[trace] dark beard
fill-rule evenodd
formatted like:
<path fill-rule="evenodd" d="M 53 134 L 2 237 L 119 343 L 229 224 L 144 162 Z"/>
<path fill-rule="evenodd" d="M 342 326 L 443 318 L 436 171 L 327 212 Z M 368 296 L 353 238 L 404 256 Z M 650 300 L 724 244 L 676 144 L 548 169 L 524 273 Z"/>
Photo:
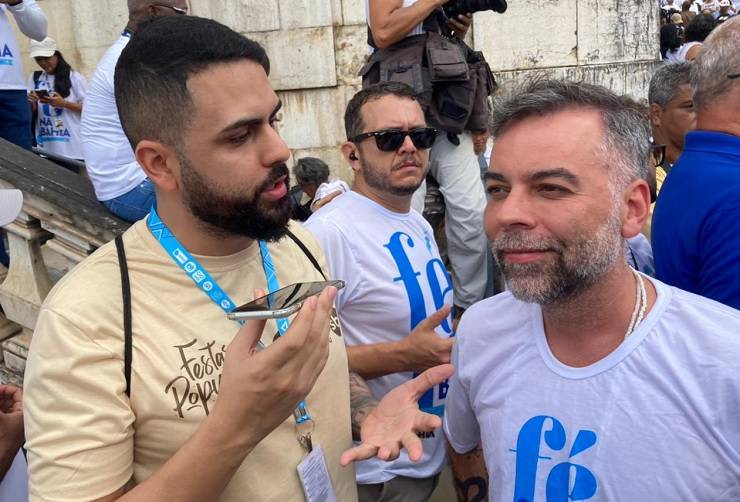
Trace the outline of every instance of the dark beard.
<path fill-rule="evenodd" d="M 285 185 L 289 188 L 288 175 L 289 171 L 285 163 L 273 166 L 266 180 L 255 189 L 251 198 L 239 192 L 220 193 L 213 189 L 202 176 L 195 170 L 190 162 L 181 158 L 183 191 L 184 201 L 193 215 L 205 224 L 211 232 L 224 236 L 245 236 L 255 240 L 276 241 L 286 235 L 292 208 L 288 194 L 276 202 L 261 202 L 260 195 L 263 191 L 273 186 L 281 176 L 286 176 Z"/>
<path fill-rule="evenodd" d="M 391 194 L 397 196 L 404 196 L 413 195 L 420 186 L 425 178 L 421 178 L 418 183 L 403 185 L 393 185 L 385 174 L 383 174 L 373 166 L 365 161 L 361 157 L 362 175 L 367 185 L 379 191 Z"/>

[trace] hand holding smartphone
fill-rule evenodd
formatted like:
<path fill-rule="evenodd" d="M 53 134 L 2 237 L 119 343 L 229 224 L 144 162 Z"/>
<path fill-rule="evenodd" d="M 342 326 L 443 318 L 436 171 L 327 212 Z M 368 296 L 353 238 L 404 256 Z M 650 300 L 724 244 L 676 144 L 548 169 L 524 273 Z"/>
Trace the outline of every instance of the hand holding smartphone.
<path fill-rule="evenodd" d="M 344 281 L 338 280 L 324 281 L 296 283 L 240 306 L 228 313 L 227 317 L 232 320 L 265 319 L 270 319 L 287 317 L 297 312 L 305 301 L 312 296 L 318 295 L 326 288 L 332 286 L 341 290 L 345 285 Z"/>

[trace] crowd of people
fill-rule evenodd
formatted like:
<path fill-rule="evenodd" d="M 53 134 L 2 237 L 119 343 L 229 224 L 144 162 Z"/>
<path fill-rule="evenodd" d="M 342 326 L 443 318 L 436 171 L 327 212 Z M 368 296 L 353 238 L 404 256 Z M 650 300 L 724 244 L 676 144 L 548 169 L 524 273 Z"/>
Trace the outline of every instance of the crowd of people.
<path fill-rule="evenodd" d="M 677 63 L 694 60 L 697 56 L 702 43 L 716 25 L 720 24 L 735 16 L 740 8 L 740 1 L 722 0 L 714 0 L 703 2 L 696 0 L 686 0 L 680 3 L 675 0 L 661 0 L 661 16 L 660 47 L 662 60 L 669 63 Z"/>
<path fill-rule="evenodd" d="M 258 43 L 213 20 L 191 16 L 187 0 L 128 0 L 128 25 L 102 58 L 89 82 L 69 65 L 46 29 L 46 19 L 35 0 L 0 0 L 0 26 L 10 61 L 0 65 L 0 137 L 45 154 L 83 161 L 98 200 L 132 227 L 63 276 L 43 302 L 28 357 L 23 389 L 0 385 L 0 499 L 17 500 L 281 500 L 385 502 L 430 500 L 446 465 L 451 465 L 458 500 L 714 500 L 740 501 L 740 337 L 740 248 L 734 243 L 740 212 L 740 18 L 730 0 L 661 2 L 661 56 L 644 99 L 620 96 L 599 85 L 540 77 L 499 95 L 485 58 L 463 42 L 474 14 L 452 12 L 448 0 L 367 0 L 369 59 L 360 72 L 363 87 L 346 104 L 342 157 L 354 174 L 351 185 L 331 177 L 331 168 L 319 158 L 296 159 L 290 188 L 289 151 L 275 125 L 282 103 L 269 82 L 270 57 Z M 304 301 L 295 316 L 233 321 L 236 306 L 295 283 L 338 280 Z M 438 182 L 445 206 L 444 250 L 423 213 L 427 179 Z M 23 77 L 7 14 L 31 40 L 29 52 L 40 68 Z M 12 221 L 21 209 L 20 191 L 0 191 L 0 226 Z M 504 12 L 507 3 L 493 0 L 489 9 Z"/>

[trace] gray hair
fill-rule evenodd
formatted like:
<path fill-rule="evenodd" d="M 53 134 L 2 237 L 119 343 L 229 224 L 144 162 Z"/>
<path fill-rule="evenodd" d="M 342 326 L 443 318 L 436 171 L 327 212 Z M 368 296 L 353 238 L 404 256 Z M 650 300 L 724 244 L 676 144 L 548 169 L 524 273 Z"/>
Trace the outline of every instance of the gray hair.
<path fill-rule="evenodd" d="M 296 163 L 293 168 L 293 173 L 296 179 L 305 183 L 313 183 L 317 186 L 327 181 L 330 173 L 328 165 L 320 159 L 312 157 L 305 157 L 296 161 Z"/>
<path fill-rule="evenodd" d="M 675 64 L 662 64 L 653 75 L 649 85 L 648 98 L 648 102 L 651 104 L 655 103 L 664 108 L 676 96 L 679 86 L 690 83 L 690 77 L 691 63 L 686 62 Z"/>
<path fill-rule="evenodd" d="M 694 96 L 695 107 L 701 108 L 720 98 L 735 85 L 738 85 L 738 80 L 727 79 L 727 75 L 740 72 L 740 15 L 726 21 L 714 30 L 705 41 L 699 54 L 692 64 L 691 73 L 691 84 Z"/>
<path fill-rule="evenodd" d="M 562 80 L 536 79 L 525 84 L 522 90 L 507 98 L 499 98 L 494 101 L 490 130 L 495 138 L 513 124 L 530 117 L 547 115 L 565 110 L 579 108 L 594 109 L 601 113 L 605 130 L 603 150 L 608 168 L 610 189 L 615 194 L 634 180 L 647 178 L 650 153 L 650 127 L 645 115 L 634 106 L 628 106 L 624 100 L 604 87 L 585 83 Z"/>

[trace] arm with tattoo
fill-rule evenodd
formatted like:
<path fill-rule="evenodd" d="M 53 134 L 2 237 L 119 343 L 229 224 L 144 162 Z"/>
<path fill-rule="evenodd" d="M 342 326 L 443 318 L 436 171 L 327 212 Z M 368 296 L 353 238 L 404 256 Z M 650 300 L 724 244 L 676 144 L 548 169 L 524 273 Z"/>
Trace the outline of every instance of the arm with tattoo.
<path fill-rule="evenodd" d="M 350 371 L 349 377 L 350 387 L 351 423 L 353 440 L 360 441 L 360 435 L 361 425 L 370 413 L 375 409 L 378 404 L 378 400 L 374 398 L 367 384 L 363 378 L 356 373 Z"/>
<path fill-rule="evenodd" d="M 482 448 L 479 446 L 467 453 L 461 454 L 456 453 L 450 446 L 449 450 L 453 473 L 454 483 L 457 495 L 458 502 L 488 502 L 488 475 L 484 460 Z"/>

